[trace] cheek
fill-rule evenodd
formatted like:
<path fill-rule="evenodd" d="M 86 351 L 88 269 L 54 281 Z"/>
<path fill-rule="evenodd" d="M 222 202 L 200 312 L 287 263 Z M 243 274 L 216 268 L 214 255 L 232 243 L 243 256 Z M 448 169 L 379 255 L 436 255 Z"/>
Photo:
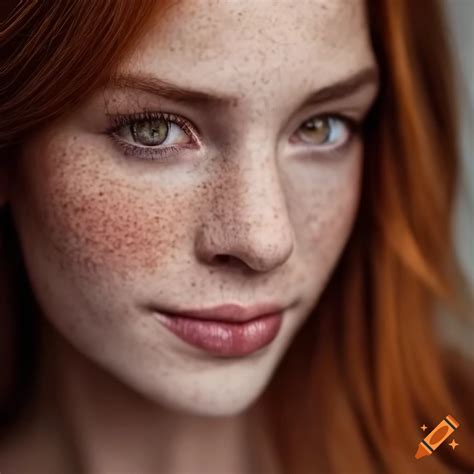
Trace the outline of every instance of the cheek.
<path fill-rule="evenodd" d="M 304 195 L 299 197 L 300 202 L 305 202 L 301 216 L 301 233 L 307 255 L 317 255 L 322 259 L 329 261 L 334 260 L 349 236 L 359 204 L 361 177 L 361 157 L 360 152 L 347 157 L 345 161 L 331 169 L 330 167 L 322 173 L 312 179 L 310 184 L 310 176 L 306 183 Z"/>
<path fill-rule="evenodd" d="M 35 233 L 42 235 L 42 240 L 62 267 L 87 274 L 112 273 L 125 278 L 138 270 L 142 272 L 155 272 L 161 261 L 171 257 L 183 231 L 179 224 L 187 221 L 181 210 L 188 208 L 171 190 L 160 192 L 157 186 L 143 184 L 144 180 L 132 179 L 118 173 L 116 168 L 104 164 L 108 161 L 99 157 L 96 152 L 86 149 L 75 151 L 54 149 L 40 167 L 29 173 L 27 187 L 22 193 L 28 213 L 34 217 Z"/>
<path fill-rule="evenodd" d="M 82 267 L 89 272 L 98 268 L 109 269 L 119 272 L 140 268 L 145 271 L 155 269 L 158 263 L 157 256 L 163 256 L 172 251 L 176 238 L 167 221 L 167 217 L 178 212 L 178 209 L 159 208 L 158 201 L 154 202 L 145 195 L 140 195 L 133 189 L 112 181 L 104 182 L 100 188 L 84 186 L 79 188 L 81 181 L 77 181 L 71 188 L 63 182 L 51 200 L 47 218 L 51 239 L 67 263 Z"/>
<path fill-rule="evenodd" d="M 327 183 L 326 187 L 319 192 L 314 206 L 308 214 L 308 225 L 313 241 L 319 242 L 323 240 L 331 240 L 339 234 L 345 234 L 350 230 L 357 208 L 359 196 L 359 188 L 357 182 L 351 181 L 344 183 Z"/>

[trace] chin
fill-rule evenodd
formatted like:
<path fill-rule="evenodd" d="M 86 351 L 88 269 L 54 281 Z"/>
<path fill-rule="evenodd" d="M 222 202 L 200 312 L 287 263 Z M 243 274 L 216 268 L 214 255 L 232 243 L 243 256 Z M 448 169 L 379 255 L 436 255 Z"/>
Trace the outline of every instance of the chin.
<path fill-rule="evenodd" d="M 170 410 L 183 414 L 194 416 L 217 417 L 230 417 L 239 415 L 246 411 L 257 399 L 260 393 L 248 395 L 248 396 L 241 394 L 235 397 L 230 397 L 223 393 L 218 394 L 201 392 L 197 396 L 191 392 L 188 396 L 181 394 L 181 396 L 170 399 L 166 397 L 154 397 L 153 401 L 160 405 L 165 407 Z"/>
<path fill-rule="evenodd" d="M 160 407 L 179 413 L 194 416 L 219 417 L 232 417 L 243 413 L 257 401 L 265 386 L 260 380 L 254 386 L 249 379 L 238 375 L 220 376 L 211 378 L 202 373 L 192 374 L 174 373 L 158 380 L 136 380 L 129 387 L 142 394 L 146 399 Z"/>

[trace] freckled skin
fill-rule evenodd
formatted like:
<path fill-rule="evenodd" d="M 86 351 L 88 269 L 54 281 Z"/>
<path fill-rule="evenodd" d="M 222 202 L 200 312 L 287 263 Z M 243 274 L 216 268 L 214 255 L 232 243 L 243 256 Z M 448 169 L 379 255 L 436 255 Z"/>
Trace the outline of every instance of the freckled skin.
<path fill-rule="evenodd" d="M 238 97 L 228 110 L 206 110 L 157 98 L 147 93 L 98 92 L 78 109 L 47 127 L 26 143 L 14 173 L 11 203 L 31 281 L 43 312 L 64 337 L 85 356 L 140 393 L 167 406 L 195 414 L 229 415 L 244 410 L 261 393 L 293 338 L 309 316 L 348 239 L 358 205 L 363 147 L 358 137 L 343 152 L 317 153 L 315 145 L 292 144 L 289 139 L 306 119 L 328 110 L 298 108 L 306 95 L 348 75 L 364 65 L 374 64 L 361 0 L 314 0 L 303 2 L 270 2 L 185 1 L 170 9 L 121 66 L 124 71 L 145 72 L 189 88 L 211 90 Z M 195 308 L 230 302 L 248 305 L 266 301 L 292 305 L 276 340 L 264 352 L 242 359 L 219 359 L 187 345 L 157 323 L 145 306 L 151 303 L 176 308 Z M 202 146 L 184 150 L 165 163 L 150 162 L 127 156 L 103 133 L 107 126 L 105 104 L 110 113 L 139 113 L 143 106 L 184 116 L 200 128 Z M 361 117 L 367 112 L 377 92 L 373 87 L 356 103 Z"/>

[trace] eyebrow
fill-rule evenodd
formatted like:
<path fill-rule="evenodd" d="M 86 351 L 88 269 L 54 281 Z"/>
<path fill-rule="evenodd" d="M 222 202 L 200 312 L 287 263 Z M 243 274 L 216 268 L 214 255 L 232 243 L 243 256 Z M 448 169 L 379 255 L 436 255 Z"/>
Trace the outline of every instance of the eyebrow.
<path fill-rule="evenodd" d="M 216 95 L 208 92 L 195 90 L 181 87 L 159 78 L 151 76 L 142 76 L 124 73 L 120 73 L 112 77 L 107 86 L 118 89 L 125 89 L 138 90 L 169 99 L 173 101 L 193 104 L 214 105 L 219 105 L 238 104 L 239 100 L 236 96 Z M 378 80 L 378 72 L 375 66 L 368 66 L 358 71 L 350 76 L 318 90 L 312 93 L 303 101 L 303 105 L 309 105 L 332 101 L 353 95 L 362 88 L 370 84 L 376 84 Z"/>

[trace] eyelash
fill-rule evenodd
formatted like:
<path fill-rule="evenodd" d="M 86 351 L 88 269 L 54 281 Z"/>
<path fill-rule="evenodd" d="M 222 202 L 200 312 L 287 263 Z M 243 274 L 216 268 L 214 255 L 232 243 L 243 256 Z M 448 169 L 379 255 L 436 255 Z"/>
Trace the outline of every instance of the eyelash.
<path fill-rule="evenodd" d="M 145 110 L 146 111 L 128 115 L 108 115 L 113 125 L 104 132 L 123 150 L 125 156 L 134 156 L 142 159 L 156 161 L 167 161 L 172 158 L 175 152 L 179 152 L 184 148 L 192 148 L 199 143 L 193 126 L 184 118 L 175 114 Z M 194 143 L 188 144 L 162 147 L 156 146 L 134 146 L 120 138 L 116 133 L 122 128 L 126 126 L 130 127 L 133 124 L 161 119 L 166 122 L 168 126 L 171 123 L 178 125 Z M 336 113 L 332 114 L 327 114 L 315 115 L 304 121 L 302 125 L 314 118 L 339 120 L 347 126 L 349 135 L 348 139 L 341 145 L 329 149 L 329 151 L 336 151 L 348 147 L 357 133 L 359 133 L 361 123 L 351 117 L 341 114 Z"/>

